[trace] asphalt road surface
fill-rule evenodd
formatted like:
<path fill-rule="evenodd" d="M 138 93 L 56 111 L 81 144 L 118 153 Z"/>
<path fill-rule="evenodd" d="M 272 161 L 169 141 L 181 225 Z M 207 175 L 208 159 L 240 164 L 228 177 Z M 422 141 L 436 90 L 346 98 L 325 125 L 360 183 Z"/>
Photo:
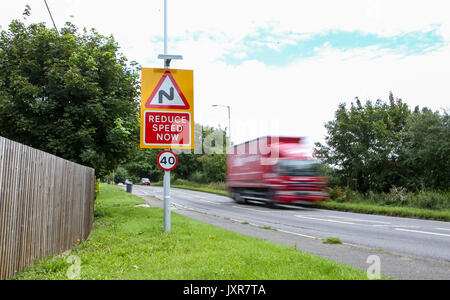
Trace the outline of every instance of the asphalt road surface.
<path fill-rule="evenodd" d="M 450 223 L 446 222 L 362 214 L 292 206 L 284 206 L 273 208 L 268 208 L 258 203 L 238 204 L 229 197 L 195 191 L 171 188 L 171 203 L 174 210 L 189 210 L 199 212 L 205 215 L 222 217 L 236 222 L 240 224 L 252 224 L 255 229 L 263 227 L 277 229 L 270 234 L 288 234 L 299 237 L 318 239 L 333 237 L 339 238 L 344 244 L 361 246 L 373 249 L 393 252 L 417 257 L 428 258 L 442 264 L 440 272 L 450 277 Z M 155 186 L 145 186 L 133 185 L 133 193 L 141 197 L 150 196 L 163 199 L 163 188 Z"/>

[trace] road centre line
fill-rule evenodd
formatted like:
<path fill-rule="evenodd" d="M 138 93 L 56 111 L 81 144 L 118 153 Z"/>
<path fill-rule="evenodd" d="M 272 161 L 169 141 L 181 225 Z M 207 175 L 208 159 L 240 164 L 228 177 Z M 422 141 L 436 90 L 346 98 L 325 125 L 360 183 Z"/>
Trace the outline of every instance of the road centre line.
<path fill-rule="evenodd" d="M 446 228 L 438 228 L 440 227 L 436 228 L 435 229 L 447 231 L 450 231 L 450 229 Z"/>
<path fill-rule="evenodd" d="M 220 203 L 215 202 L 199 198 L 198 198 L 194 200 L 198 200 L 204 202 L 210 203 L 215 205 L 219 205 Z"/>
<path fill-rule="evenodd" d="M 270 211 L 260 210 L 249 208 L 244 207 L 240 206 L 231 206 L 235 208 L 250 210 L 253 211 L 268 213 Z"/>
<path fill-rule="evenodd" d="M 388 222 L 378 221 L 370 220 L 358 219 L 354 218 L 342 217 L 328 215 L 328 216 L 325 217 L 334 218 L 336 218 L 345 220 L 356 221 L 366 222 L 371 223 L 376 223 L 385 224 L 387 225 L 392 223 Z"/>
<path fill-rule="evenodd" d="M 381 227 L 393 228 L 397 230 L 401 230 L 403 229 L 399 228 L 396 227 L 400 227 L 419 228 L 421 228 L 417 226 L 413 226 L 393 225 L 387 225 L 385 224 L 381 225 L 361 224 L 357 224 L 352 222 L 340 221 L 328 219 L 324 219 L 312 217 L 298 215 L 294 215 L 295 217 L 307 219 L 322 221 L 345 224 L 352 225 L 366 226 Z M 446 234 L 440 234 L 438 235 L 450 236 L 450 235 Z M 406 228 L 405 231 L 408 231 Z M 413 230 L 408 230 L 411 231 Z"/>
<path fill-rule="evenodd" d="M 317 218 L 313 217 L 310 217 L 298 215 L 294 215 L 295 217 L 307 219 L 323 221 L 335 223 L 345 224 L 352 225 L 358 225 L 356 224 L 351 222 L 341 221 L 326 219 Z"/>
<path fill-rule="evenodd" d="M 207 197 L 197 196 L 198 198 L 211 201 L 212 200 L 213 200 L 217 202 L 228 203 L 231 201 L 227 200 L 226 200 L 213 197 Z M 210 198 L 211 200 L 209 200 Z"/>
<path fill-rule="evenodd" d="M 445 236 L 450 237 L 450 234 L 439 233 L 423 231 L 407 229 L 399 228 L 395 228 L 395 230 L 408 232 L 419 233 L 432 235 Z"/>
<path fill-rule="evenodd" d="M 404 225 L 394 225 L 390 224 L 392 225 L 372 225 L 373 227 L 377 227 L 394 228 L 420 228 L 420 226 Z"/>
<path fill-rule="evenodd" d="M 189 193 L 176 191 L 177 192 L 173 192 L 173 195 L 184 196 L 185 196 L 189 198 L 201 200 L 208 202 L 215 203 L 213 204 L 218 204 L 218 202 L 220 202 L 225 203 L 229 201 L 218 200 L 217 202 L 211 202 L 210 200 L 206 200 L 207 198 L 197 195 Z"/>

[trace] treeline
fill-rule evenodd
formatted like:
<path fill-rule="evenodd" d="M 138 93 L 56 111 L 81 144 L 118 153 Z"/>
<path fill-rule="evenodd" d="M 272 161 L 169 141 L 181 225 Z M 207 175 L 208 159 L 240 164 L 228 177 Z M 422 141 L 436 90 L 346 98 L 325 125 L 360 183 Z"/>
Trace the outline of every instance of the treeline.
<path fill-rule="evenodd" d="M 366 101 L 364 105 L 357 97 L 349 106 L 340 103 L 333 120 L 326 124 L 327 134 L 325 144 L 315 143 L 314 155 L 325 163 L 328 178 L 333 188 L 331 192 L 344 200 L 357 197 L 352 191 L 368 195 L 368 193 L 390 193 L 395 199 L 408 192 L 431 191 L 448 191 L 450 174 L 450 139 L 449 116 L 447 111 L 442 112 L 416 107 L 412 110 L 400 99 L 395 97 L 390 93 L 388 102 L 378 100 L 374 102 Z M 196 147 L 205 147 L 204 142 L 211 135 L 222 136 L 223 147 L 216 153 L 212 151 L 186 151 L 178 154 L 179 164 L 172 173 L 173 177 L 200 183 L 222 182 L 226 181 L 226 156 L 224 152 L 226 140 L 224 130 L 201 126 L 196 123 L 195 138 Z M 144 176 L 152 181 L 161 181 L 163 174 L 156 164 L 156 158 L 161 150 L 136 149 L 133 157 L 114 171 L 114 182 L 123 182 L 126 178 L 137 182 Z M 112 172 L 106 179 L 112 180 Z M 214 140 L 209 139 L 214 148 Z"/>
<path fill-rule="evenodd" d="M 172 150 L 177 154 L 178 160 L 177 166 L 171 173 L 172 179 L 184 179 L 200 183 L 224 182 L 226 175 L 226 156 L 225 152 L 226 146 L 226 130 L 216 129 L 212 127 L 195 124 L 194 136 L 195 150 Z M 138 184 L 141 178 L 148 178 L 153 182 L 162 181 L 163 175 L 163 171 L 158 168 L 157 163 L 157 156 L 163 150 L 159 149 L 142 149 L 136 148 L 133 155 L 127 162 L 122 164 L 114 171 L 104 178 L 105 181 L 124 182 L 127 178 Z"/>
<path fill-rule="evenodd" d="M 412 111 L 401 99 L 395 98 L 391 92 L 388 103 L 378 100 L 374 103 L 369 100 L 363 105 L 358 98 L 347 108 L 345 104 L 340 104 L 333 120 L 324 125 L 327 129 L 326 144 L 316 143 L 315 156 L 322 160 L 329 166 L 328 173 L 332 185 L 344 187 L 364 193 L 370 192 L 388 192 L 395 188 L 402 188 L 408 191 L 415 192 L 422 190 L 448 190 L 450 174 L 450 139 L 449 116 L 447 111 L 441 112 L 417 107 Z"/>
<path fill-rule="evenodd" d="M 102 177 L 109 173 L 130 156 L 139 138 L 139 66 L 134 62 L 130 62 L 121 52 L 119 46 L 112 36 L 103 36 L 95 30 L 81 30 L 71 23 L 66 23 L 58 32 L 41 23 L 27 25 L 19 20 L 13 20 L 7 29 L 0 31 L 0 135 L 13 140 L 80 164 L 94 168 L 97 177 Z M 28 5 L 24 13 L 25 20 L 30 14 L 30 9 Z"/>

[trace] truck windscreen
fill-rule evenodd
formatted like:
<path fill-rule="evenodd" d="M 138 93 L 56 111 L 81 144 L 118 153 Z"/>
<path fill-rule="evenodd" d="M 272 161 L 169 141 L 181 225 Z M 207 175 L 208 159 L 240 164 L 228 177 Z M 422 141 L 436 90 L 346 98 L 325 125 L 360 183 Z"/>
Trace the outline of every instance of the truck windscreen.
<path fill-rule="evenodd" d="M 315 160 L 280 160 L 278 164 L 278 171 L 280 175 L 295 176 L 303 176 L 320 177 L 324 175 L 323 168 L 321 163 Z"/>

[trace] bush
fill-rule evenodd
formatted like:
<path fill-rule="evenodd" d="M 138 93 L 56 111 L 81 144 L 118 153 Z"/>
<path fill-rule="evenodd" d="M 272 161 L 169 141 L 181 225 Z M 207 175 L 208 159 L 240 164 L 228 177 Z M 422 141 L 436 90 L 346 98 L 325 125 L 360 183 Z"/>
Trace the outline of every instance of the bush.
<path fill-rule="evenodd" d="M 360 195 L 358 192 L 354 191 L 347 186 L 344 190 L 343 192 L 342 201 L 345 202 L 356 202 Z"/>
<path fill-rule="evenodd" d="M 406 202 L 406 196 L 407 192 L 406 188 L 402 187 L 397 187 L 393 186 L 390 190 L 387 199 L 387 204 L 391 204 L 404 205 Z"/>
<path fill-rule="evenodd" d="M 423 191 L 423 190 L 417 193 L 409 193 L 406 197 L 406 204 L 409 206 L 427 209 L 450 209 L 450 192 Z"/>
<path fill-rule="evenodd" d="M 221 182 L 225 181 L 226 175 L 226 155 L 222 154 L 212 154 L 210 155 L 204 155 L 199 158 L 199 160 L 202 166 L 202 170 L 204 174 L 203 180 L 204 183 L 215 182 Z M 200 175 L 195 175 L 198 176 Z"/>
<path fill-rule="evenodd" d="M 206 176 L 203 172 L 199 171 L 195 171 L 190 177 L 189 175 L 189 181 L 191 181 L 199 183 L 207 183 L 208 181 Z"/>
<path fill-rule="evenodd" d="M 337 187 L 330 187 L 329 190 L 329 196 L 331 200 L 339 202 L 342 202 L 343 196 L 343 189 L 339 186 L 335 186 Z"/>
<path fill-rule="evenodd" d="M 444 209 L 450 209 L 450 191 L 427 191 L 423 190 L 419 192 L 408 192 L 406 188 L 393 186 L 388 193 L 375 193 L 371 191 L 365 193 L 361 193 L 354 191 L 347 187 L 343 188 L 339 186 L 329 188 L 330 200 L 341 203 L 345 202 L 375 204 L 373 205 L 385 206 L 408 207 L 439 210 Z"/>
<path fill-rule="evenodd" d="M 114 183 L 124 183 L 126 179 L 129 179 L 129 175 L 128 171 L 124 168 L 122 167 L 118 167 L 114 175 Z"/>

